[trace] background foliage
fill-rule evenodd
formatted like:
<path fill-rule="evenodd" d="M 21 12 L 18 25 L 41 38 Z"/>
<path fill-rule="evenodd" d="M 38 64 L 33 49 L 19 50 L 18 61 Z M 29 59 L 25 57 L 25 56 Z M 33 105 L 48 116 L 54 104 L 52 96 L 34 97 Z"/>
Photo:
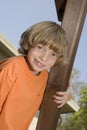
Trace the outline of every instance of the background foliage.
<path fill-rule="evenodd" d="M 70 78 L 71 82 L 70 80 L 72 86 L 72 90 L 73 100 L 79 104 L 80 108 L 80 110 L 78 112 L 66 114 L 61 115 L 62 120 L 61 124 L 58 125 L 57 130 L 87 130 L 87 83 L 80 81 L 80 74 L 78 70 L 74 69 L 73 70 L 71 76 L 71 80 Z"/>

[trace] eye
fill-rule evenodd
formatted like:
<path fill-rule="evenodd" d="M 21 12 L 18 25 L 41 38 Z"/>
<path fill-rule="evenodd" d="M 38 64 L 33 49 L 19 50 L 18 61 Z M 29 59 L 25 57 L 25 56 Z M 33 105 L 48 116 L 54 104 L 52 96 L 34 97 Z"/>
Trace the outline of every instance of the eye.
<path fill-rule="evenodd" d="M 58 57 L 57 53 L 52 53 L 52 56 L 57 58 Z"/>
<path fill-rule="evenodd" d="M 43 46 L 38 44 L 36 47 L 38 48 L 36 49 L 42 50 L 43 48 Z"/>

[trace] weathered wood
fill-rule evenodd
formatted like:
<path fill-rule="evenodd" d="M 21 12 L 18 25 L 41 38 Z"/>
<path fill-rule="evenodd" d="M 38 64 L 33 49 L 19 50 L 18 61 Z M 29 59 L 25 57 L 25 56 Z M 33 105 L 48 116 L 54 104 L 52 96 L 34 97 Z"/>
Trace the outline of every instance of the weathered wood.
<path fill-rule="evenodd" d="M 46 91 L 44 96 L 43 103 L 42 102 L 40 113 L 36 130 L 56 130 L 58 120 L 60 116 L 61 110 L 62 109 L 57 109 L 56 105 L 53 101 L 53 94 L 58 90 L 65 90 L 67 89 L 67 85 L 69 80 L 75 57 L 78 46 L 79 41 L 80 39 L 81 33 L 83 26 L 86 14 L 87 8 L 87 0 L 67 0 L 66 7 L 63 19 L 62 24 L 61 26 L 65 29 L 69 43 L 69 50 L 68 54 L 69 58 L 69 64 L 65 66 L 59 68 L 57 65 L 52 68 L 50 73 L 48 82 Z"/>

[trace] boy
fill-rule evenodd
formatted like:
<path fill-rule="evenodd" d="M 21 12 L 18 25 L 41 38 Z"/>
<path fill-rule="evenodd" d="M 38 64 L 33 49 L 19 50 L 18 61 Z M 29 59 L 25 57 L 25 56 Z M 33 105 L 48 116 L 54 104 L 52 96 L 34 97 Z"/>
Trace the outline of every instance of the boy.
<path fill-rule="evenodd" d="M 28 128 L 31 122 L 41 103 L 46 85 L 48 77 L 48 73 L 47 69 L 51 68 L 54 64 L 64 64 L 67 58 L 67 47 L 68 45 L 65 33 L 61 26 L 60 26 L 54 22 L 49 21 L 45 21 L 36 24 L 32 26 L 23 33 L 20 40 L 20 45 L 19 52 L 23 54 L 21 55 L 6 59 L 0 63 L 0 130 L 28 130 Z M 59 107 L 65 104 L 70 98 L 66 92 L 62 92 L 62 95 L 58 96 L 59 95 L 55 95 L 55 102 L 57 103 L 61 103 Z"/>

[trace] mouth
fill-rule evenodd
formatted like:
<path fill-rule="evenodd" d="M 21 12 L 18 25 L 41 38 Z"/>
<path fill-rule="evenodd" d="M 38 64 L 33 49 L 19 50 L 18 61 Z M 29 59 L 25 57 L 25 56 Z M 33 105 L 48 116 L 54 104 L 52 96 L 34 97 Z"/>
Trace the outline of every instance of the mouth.
<path fill-rule="evenodd" d="M 38 60 L 36 59 L 34 59 L 35 65 L 40 68 L 44 68 L 46 66 Z"/>

